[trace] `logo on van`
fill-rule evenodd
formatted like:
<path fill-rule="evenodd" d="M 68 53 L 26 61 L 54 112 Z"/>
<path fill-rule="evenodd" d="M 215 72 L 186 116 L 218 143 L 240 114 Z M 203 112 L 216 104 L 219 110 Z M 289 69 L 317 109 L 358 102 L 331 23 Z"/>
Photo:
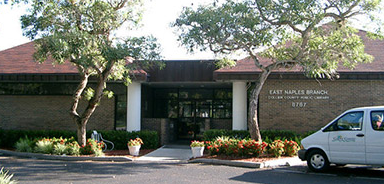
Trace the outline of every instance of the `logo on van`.
<path fill-rule="evenodd" d="M 333 142 L 355 142 L 355 138 L 348 138 L 340 136 L 336 136 L 338 137 L 333 137 L 332 143 Z"/>

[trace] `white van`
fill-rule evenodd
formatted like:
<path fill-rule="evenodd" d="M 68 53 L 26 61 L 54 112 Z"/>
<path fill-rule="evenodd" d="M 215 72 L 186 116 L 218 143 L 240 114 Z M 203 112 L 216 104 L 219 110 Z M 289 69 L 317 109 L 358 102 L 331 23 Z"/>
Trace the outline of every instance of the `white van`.
<path fill-rule="evenodd" d="M 373 165 L 384 166 L 384 122 L 382 123 L 384 116 L 384 106 L 375 106 L 373 107 L 364 107 L 347 110 L 320 130 L 302 140 L 301 143 L 303 147 L 299 152 L 299 157 L 302 161 L 307 160 L 307 164 L 310 169 L 317 172 L 325 171 L 329 166 L 331 164 L 341 165 L 352 164 Z"/>

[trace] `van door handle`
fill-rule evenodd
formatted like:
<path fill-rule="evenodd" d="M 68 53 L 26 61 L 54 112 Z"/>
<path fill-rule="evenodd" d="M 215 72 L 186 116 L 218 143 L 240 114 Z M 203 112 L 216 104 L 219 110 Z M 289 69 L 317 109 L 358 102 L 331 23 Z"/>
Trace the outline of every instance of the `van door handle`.
<path fill-rule="evenodd" d="M 364 137 L 364 134 L 358 134 L 355 136 L 360 137 Z"/>

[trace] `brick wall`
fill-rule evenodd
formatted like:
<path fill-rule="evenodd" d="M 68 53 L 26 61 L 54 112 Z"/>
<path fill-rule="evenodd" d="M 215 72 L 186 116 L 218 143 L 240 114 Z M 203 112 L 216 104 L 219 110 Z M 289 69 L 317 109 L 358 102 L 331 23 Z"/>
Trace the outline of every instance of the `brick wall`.
<path fill-rule="evenodd" d="M 162 145 L 176 141 L 175 140 L 176 136 L 174 132 L 175 132 L 174 127 L 175 122 L 173 122 L 173 120 L 165 118 L 143 118 L 142 121 L 141 125 L 141 129 L 144 130 L 157 131 L 159 136 L 160 144 Z"/>
<path fill-rule="evenodd" d="M 72 96 L 64 96 L 32 95 L 33 96 L 25 95 L 0 95 L 0 128 L 5 129 L 37 130 L 76 130 L 76 126 L 73 122 L 69 114 L 69 110 L 71 105 Z M 111 99 L 103 99 L 100 106 L 96 110 L 90 119 L 87 125 L 88 130 L 96 129 L 105 130 L 114 130 L 115 104 L 115 98 Z M 85 109 L 85 103 L 80 103 L 79 109 Z"/>
<path fill-rule="evenodd" d="M 317 130 L 325 125 L 335 118 L 344 111 L 351 108 L 363 106 L 380 105 L 384 105 L 384 97 L 382 94 L 384 87 L 384 81 L 376 80 L 366 81 L 368 80 L 343 80 L 327 81 L 323 80 L 319 82 L 314 80 L 268 80 L 265 84 L 260 96 L 259 113 L 260 129 L 278 129 L 293 130 L 297 132 L 305 132 L 311 130 Z"/>
<path fill-rule="evenodd" d="M 211 119 L 210 128 L 211 129 L 223 129 L 232 130 L 232 119 Z"/>

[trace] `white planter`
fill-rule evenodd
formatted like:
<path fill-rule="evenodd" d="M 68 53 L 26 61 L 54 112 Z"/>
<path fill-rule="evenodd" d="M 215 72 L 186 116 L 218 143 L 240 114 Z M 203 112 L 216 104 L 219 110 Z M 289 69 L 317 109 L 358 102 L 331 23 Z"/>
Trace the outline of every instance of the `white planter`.
<path fill-rule="evenodd" d="M 191 147 L 192 153 L 193 158 L 200 157 L 204 156 L 203 155 L 204 149 L 204 147 Z"/>
<path fill-rule="evenodd" d="M 137 156 L 139 155 L 139 153 L 141 145 L 137 146 L 128 146 L 129 151 L 130 155 Z"/>

